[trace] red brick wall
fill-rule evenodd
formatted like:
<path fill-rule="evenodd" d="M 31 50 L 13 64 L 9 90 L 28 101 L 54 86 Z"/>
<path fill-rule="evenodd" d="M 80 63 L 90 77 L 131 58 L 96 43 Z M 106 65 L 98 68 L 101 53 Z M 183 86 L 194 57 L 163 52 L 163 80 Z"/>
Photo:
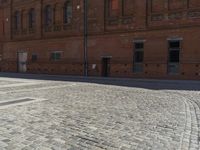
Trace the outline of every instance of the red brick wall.
<path fill-rule="evenodd" d="M 184 1 L 180 0 L 170 0 L 168 4 L 166 0 L 151 0 L 147 5 L 145 0 L 136 0 L 128 1 L 130 5 L 124 5 L 128 11 L 124 13 L 122 7 L 119 7 L 119 15 L 114 17 L 109 15 L 104 2 L 105 1 L 93 0 L 89 2 L 88 19 L 88 24 L 89 32 L 88 47 L 89 75 L 102 76 L 102 56 L 111 56 L 111 66 L 110 75 L 116 77 L 137 77 L 160 78 L 187 79 L 200 79 L 200 52 L 199 48 L 200 34 L 200 30 L 199 26 L 200 22 L 200 2 L 195 0 Z M 19 1 L 16 0 L 0 7 L 0 11 L 4 11 L 4 16 L 0 16 L 5 21 L 6 17 L 10 19 L 5 24 L 5 34 L 0 36 L 3 44 L 1 49 L 3 52 L 3 63 L 2 67 L 3 71 L 17 72 L 17 52 L 24 51 L 28 52 L 28 61 L 27 65 L 29 73 L 65 74 L 76 75 L 83 75 L 83 4 L 81 0 L 73 0 L 73 16 L 72 23 L 67 25 L 62 23 L 62 8 L 65 1 L 55 0 L 43 0 L 33 1 L 35 0 Z M 35 8 L 37 13 L 35 33 L 28 33 L 28 26 L 26 20 L 23 27 L 27 32 L 17 34 L 11 33 L 12 19 L 8 16 L 16 10 L 20 10 L 27 14 L 30 8 Z M 167 75 L 168 51 L 168 38 L 178 38 L 182 38 L 182 45 L 180 57 L 180 70 L 178 75 Z M 134 40 L 144 40 L 144 69 L 143 73 L 133 73 L 133 58 L 134 54 L 133 43 Z M 44 27 L 43 16 L 44 8 L 48 3 L 57 9 L 55 24 L 51 26 L 49 32 L 45 32 Z M 62 60 L 54 62 L 50 60 L 50 53 L 54 51 L 62 51 Z M 38 59 L 35 63 L 31 61 L 31 55 L 34 53 L 38 54 Z M 94 63 L 98 66 L 95 69 L 91 67 Z M 123 6 L 120 0 L 119 0 L 119 6 Z M 54 30 L 56 26 L 60 30 Z"/>
<path fill-rule="evenodd" d="M 3 14 L 3 10 L 0 9 L 0 72 L 1 70 L 2 56 L 3 47 L 1 46 L 3 46 L 3 42 L 1 41 L 3 41 L 4 29 L 5 28 L 3 16 L 5 16 Z"/>

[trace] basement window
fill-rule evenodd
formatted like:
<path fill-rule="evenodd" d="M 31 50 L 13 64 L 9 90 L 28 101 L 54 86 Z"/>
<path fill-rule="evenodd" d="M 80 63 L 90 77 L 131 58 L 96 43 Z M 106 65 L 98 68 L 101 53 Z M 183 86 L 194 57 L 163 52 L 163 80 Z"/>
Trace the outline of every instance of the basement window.
<path fill-rule="evenodd" d="M 51 60 L 56 61 L 61 60 L 61 52 L 52 52 L 51 55 Z"/>

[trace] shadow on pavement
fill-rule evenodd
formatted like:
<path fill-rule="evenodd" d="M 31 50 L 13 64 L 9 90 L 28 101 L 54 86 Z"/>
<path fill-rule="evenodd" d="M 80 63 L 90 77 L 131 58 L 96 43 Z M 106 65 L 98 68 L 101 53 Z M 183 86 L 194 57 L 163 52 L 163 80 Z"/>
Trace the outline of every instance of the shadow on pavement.
<path fill-rule="evenodd" d="M 0 77 L 13 78 L 25 79 L 40 80 L 45 80 L 60 81 L 79 82 L 88 83 L 92 83 L 108 85 L 123 86 L 128 87 L 132 87 L 148 89 L 155 90 L 191 90 L 200 91 L 200 81 L 188 80 L 162 80 L 144 79 L 140 79 L 120 78 L 111 78 L 93 77 L 73 76 L 46 75 L 42 74 L 27 74 L 9 73 L 0 73 Z"/>

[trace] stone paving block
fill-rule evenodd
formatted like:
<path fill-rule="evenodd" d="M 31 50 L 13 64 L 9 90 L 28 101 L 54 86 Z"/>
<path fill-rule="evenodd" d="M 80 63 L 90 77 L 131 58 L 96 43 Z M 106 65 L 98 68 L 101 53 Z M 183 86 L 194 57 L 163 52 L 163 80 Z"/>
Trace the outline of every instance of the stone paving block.
<path fill-rule="evenodd" d="M 32 102 L 28 104 L 23 104 L 16 106 L 9 106 L 8 108 L 0 109 L 0 150 L 28 149 L 57 150 L 120 150 L 157 150 L 188 150 L 199 149 L 200 119 L 199 115 L 200 113 L 200 94 L 195 91 L 157 90 L 145 89 L 134 87 L 130 87 L 76 82 L 76 83 L 64 81 L 53 81 L 12 79 L 12 83 L 7 86 L 0 88 L 0 101 L 17 99 L 25 97 L 40 98 L 48 99 L 45 101 Z M 0 83 L 6 84 L 9 80 L 0 79 Z M 148 84 L 146 81 L 139 84 Z"/>

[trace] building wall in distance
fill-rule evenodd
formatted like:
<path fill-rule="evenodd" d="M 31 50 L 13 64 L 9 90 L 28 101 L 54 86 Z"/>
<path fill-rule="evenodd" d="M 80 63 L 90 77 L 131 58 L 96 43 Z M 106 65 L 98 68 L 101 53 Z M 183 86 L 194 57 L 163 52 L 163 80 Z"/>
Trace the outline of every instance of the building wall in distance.
<path fill-rule="evenodd" d="M 5 31 L 4 28 L 5 28 L 4 21 L 4 11 L 1 7 L 0 10 L 0 71 L 2 67 L 1 68 L 2 63 L 2 59 L 3 45 L 3 38 L 5 33 L 3 32 Z"/>
<path fill-rule="evenodd" d="M 128 11 L 123 13 L 121 8 L 116 16 L 109 16 L 105 1 L 93 0 L 89 2 L 88 19 L 88 28 L 89 32 L 88 43 L 88 58 L 89 66 L 88 68 L 90 76 L 102 76 L 102 57 L 111 57 L 110 76 L 117 77 L 134 77 L 184 79 L 200 79 L 200 52 L 199 48 L 200 34 L 200 2 L 196 0 L 183 1 L 177 0 L 170 1 L 169 5 L 166 0 L 150 0 L 147 4 L 145 0 L 129 0 L 129 5 L 125 5 Z M 28 52 L 27 73 L 33 73 L 60 74 L 73 75 L 83 75 L 84 70 L 83 59 L 83 5 L 82 0 L 73 0 L 73 18 L 71 23 L 66 25 L 62 23 L 62 8 L 65 1 L 55 0 L 28 0 L 24 1 L 14 0 L 6 3 L 0 7 L 0 11 L 5 13 L 0 19 L 4 21 L 4 35 L 2 32 L 2 23 L 0 27 L 0 40 L 2 44 L 3 62 L 2 71 L 17 72 L 17 53 L 23 51 Z M 168 75 L 168 39 L 177 39 L 181 39 L 180 64 L 179 74 L 173 75 Z M 26 17 L 30 8 L 35 8 L 37 13 L 36 22 L 36 27 L 30 32 L 26 20 L 23 27 L 20 31 L 14 33 L 13 26 L 13 22 L 11 17 L 17 9 L 25 13 L 24 18 L 27 19 Z M 144 40 L 144 56 L 143 67 L 144 69 L 142 73 L 136 73 L 133 71 L 134 47 L 134 41 Z M 52 5 L 56 11 L 56 18 L 53 25 L 47 31 L 44 27 L 44 9 L 47 4 Z M 62 51 L 61 60 L 57 61 L 50 60 L 51 52 Z M 32 54 L 38 54 L 37 62 L 31 60 Z"/>

